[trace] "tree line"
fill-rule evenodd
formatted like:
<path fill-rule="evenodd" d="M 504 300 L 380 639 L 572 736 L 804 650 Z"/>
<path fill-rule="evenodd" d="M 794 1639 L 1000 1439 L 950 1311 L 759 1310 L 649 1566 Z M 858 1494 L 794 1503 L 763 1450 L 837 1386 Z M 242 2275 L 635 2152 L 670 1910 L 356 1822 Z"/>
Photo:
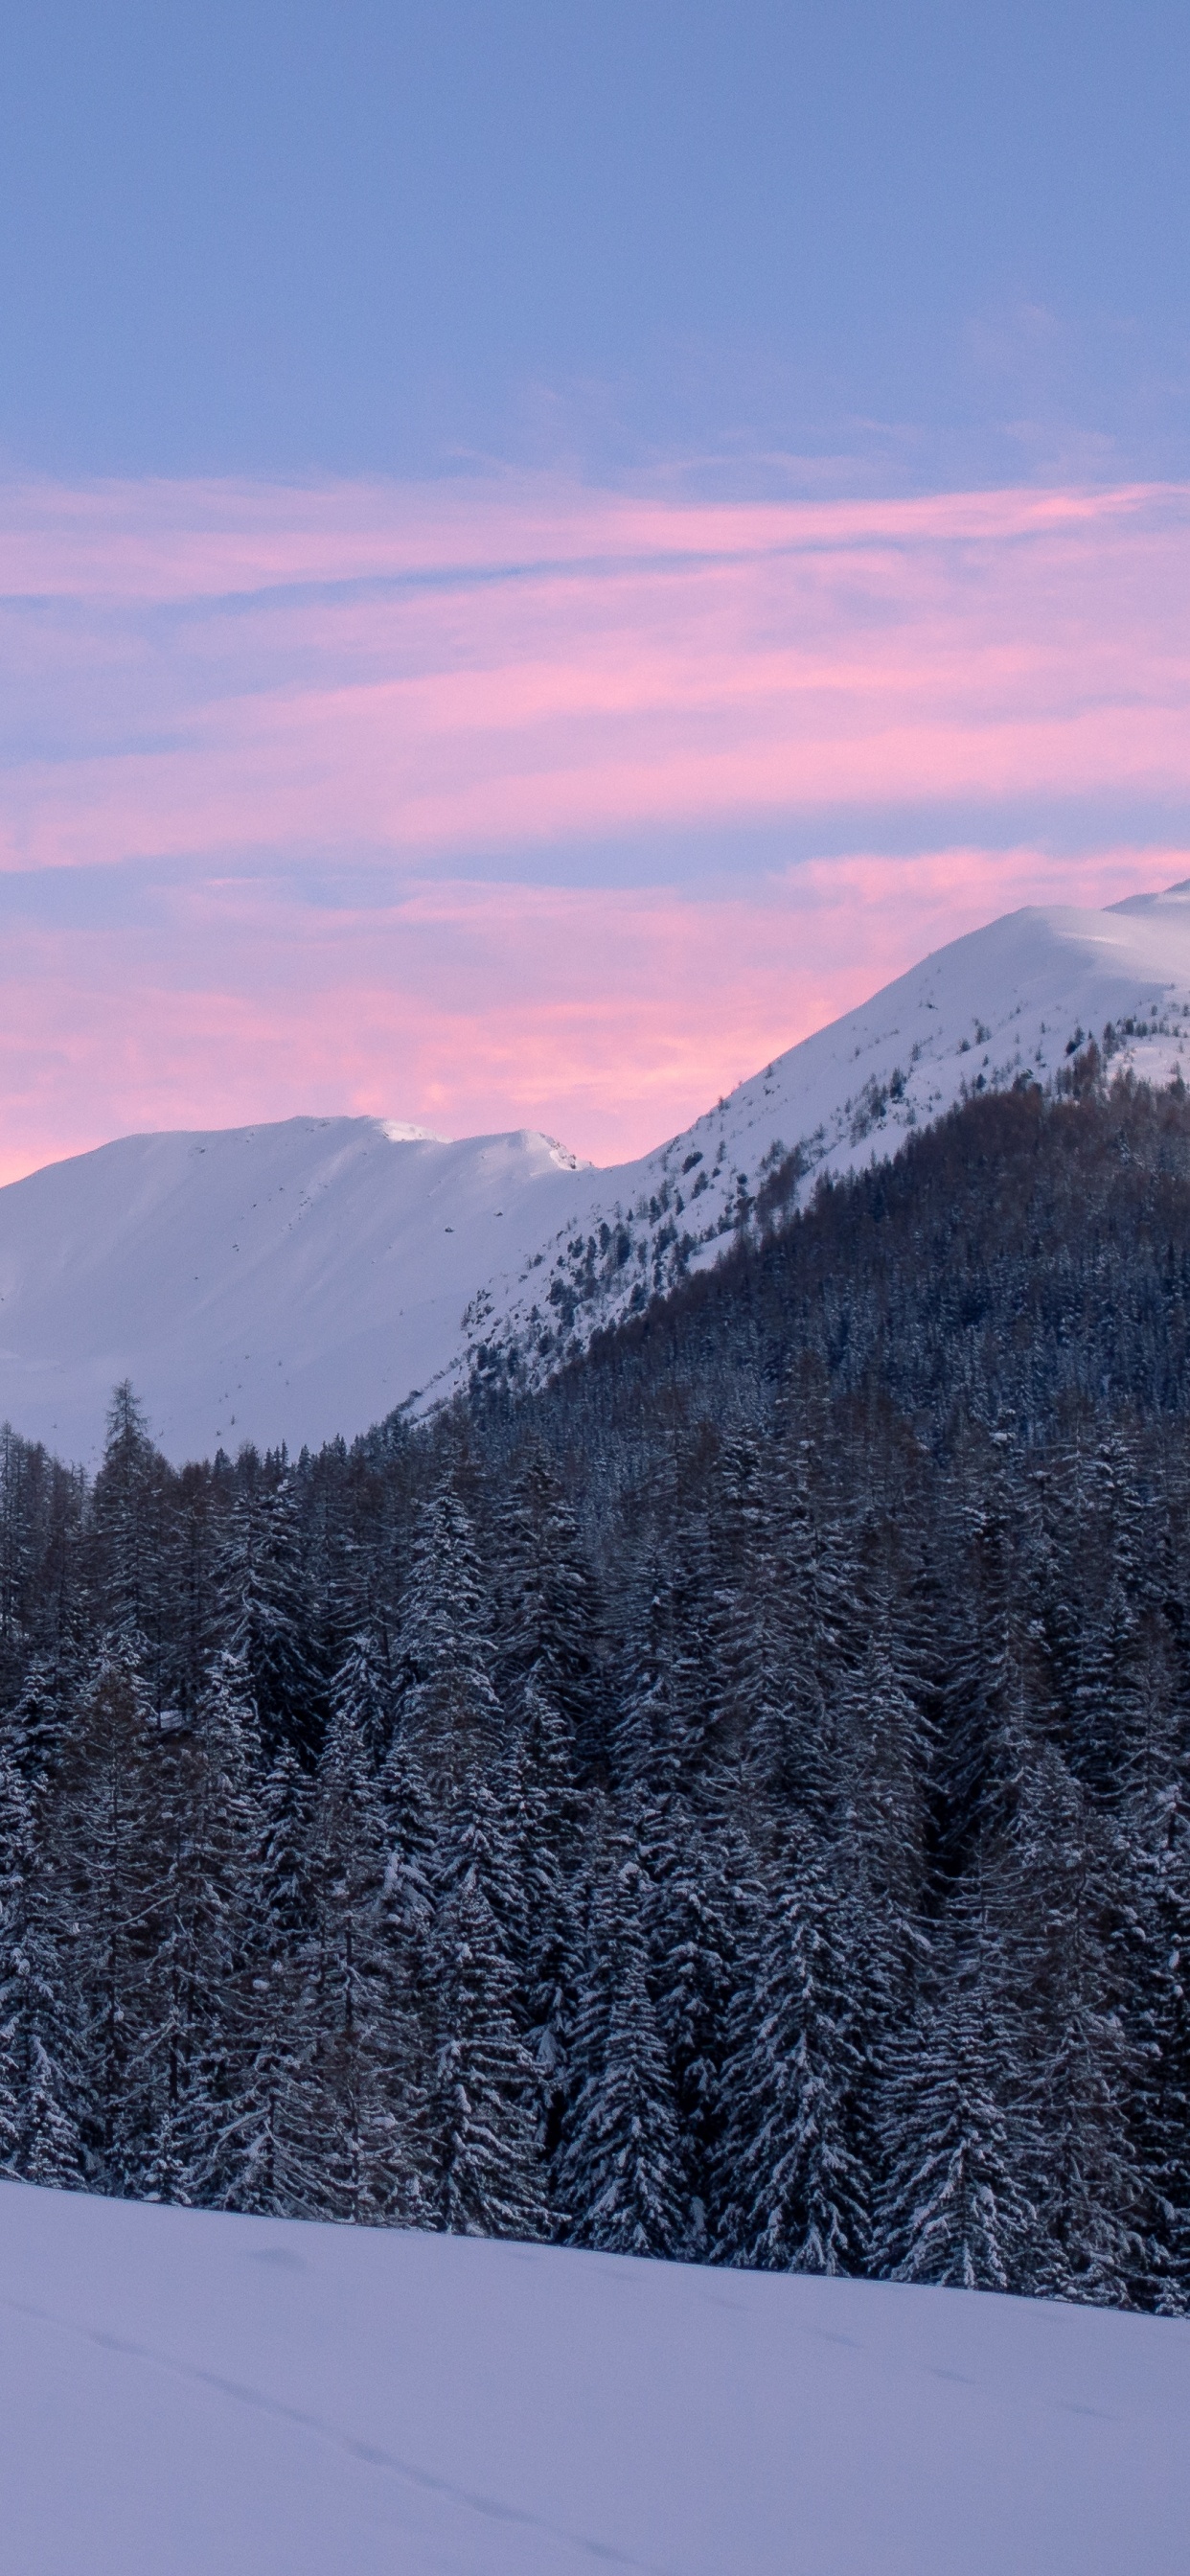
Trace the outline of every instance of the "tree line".
<path fill-rule="evenodd" d="M 1190 1588 L 1186 1330 L 1190 1111 L 1181 1095 L 1097 1082 L 1057 1104 L 1030 1092 L 968 1104 L 885 1167 L 769 1207 L 722 1264 L 618 1331 L 529 1400 L 487 1367 L 468 1400 L 422 1428 L 395 1417 L 351 1446 L 170 1467 L 153 1448 L 129 1387 L 116 1391 L 103 1467 L 91 1481 L 8 1432 L 0 1438 L 0 2169 L 54 2185 L 288 2215 L 535 2237 L 678 2258 L 952 2282 L 1183 2311 L 1190 2305 Z"/>

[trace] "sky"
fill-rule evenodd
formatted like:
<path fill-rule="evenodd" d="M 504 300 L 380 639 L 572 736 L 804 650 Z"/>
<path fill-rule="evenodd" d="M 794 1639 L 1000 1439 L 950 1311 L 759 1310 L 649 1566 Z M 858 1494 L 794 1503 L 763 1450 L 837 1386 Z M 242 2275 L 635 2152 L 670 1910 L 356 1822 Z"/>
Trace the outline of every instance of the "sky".
<path fill-rule="evenodd" d="M 1190 309 L 1183 153 L 1190 99 L 1190 17 L 1182 6 L 875 0 L 557 5 L 206 0 L 201 11 L 46 0 L 7 27 L 0 109 L 0 1179 L 131 1129 L 366 1110 L 456 1133 L 538 1124 L 601 1162 L 646 1150 L 753 1068 L 955 934 L 1025 901 L 1106 902 L 1190 875 L 1190 747 L 1185 720 L 1190 576 Z"/>

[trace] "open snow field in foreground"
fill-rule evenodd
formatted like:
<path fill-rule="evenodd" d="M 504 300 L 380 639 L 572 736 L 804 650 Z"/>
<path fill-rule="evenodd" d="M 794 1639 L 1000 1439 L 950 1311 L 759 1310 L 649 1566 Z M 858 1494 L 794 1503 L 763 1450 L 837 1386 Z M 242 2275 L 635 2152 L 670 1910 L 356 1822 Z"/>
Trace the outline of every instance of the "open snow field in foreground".
<path fill-rule="evenodd" d="M 1190 2324 L 946 2291 L 708 2270 L 510 2244 L 257 2220 L 59 2195 L 9 2183 L 0 2188 L 0 2534 L 12 2576 L 481 2576 L 549 2576 L 596 2565 L 697 2576 L 994 2576 L 1185 2576 L 1190 2529 Z"/>

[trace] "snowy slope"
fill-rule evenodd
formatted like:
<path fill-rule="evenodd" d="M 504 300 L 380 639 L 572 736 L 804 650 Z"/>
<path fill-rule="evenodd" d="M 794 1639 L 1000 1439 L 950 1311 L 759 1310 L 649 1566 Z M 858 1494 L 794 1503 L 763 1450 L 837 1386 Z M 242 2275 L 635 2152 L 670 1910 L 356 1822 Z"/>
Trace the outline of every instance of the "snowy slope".
<path fill-rule="evenodd" d="M 946 1111 L 970 1090 L 1007 1086 L 1025 1072 L 1047 1086 L 1084 1039 L 1111 1031 L 1111 1067 L 1164 1083 L 1182 1063 L 1190 1076 L 1190 889 L 1189 885 L 1098 912 L 1064 907 L 1023 909 L 944 947 L 866 1003 L 779 1057 L 659 1151 L 634 1165 L 572 1181 L 567 1217 L 534 1272 L 490 1284 L 490 1321 L 471 1335 L 471 1363 L 484 1330 L 505 1345 L 515 1340 L 524 1373 L 539 1378 L 601 1326 L 679 1275 L 717 1259 L 765 1177 L 788 1151 L 801 1149 L 809 1187 L 820 1171 L 846 1170 L 896 1151 L 910 1130 Z M 601 1224 L 619 1240 L 602 1252 Z"/>
<path fill-rule="evenodd" d="M 634 1164 L 596 1172 L 547 1138 L 525 1131 L 450 1144 L 375 1119 L 298 1119 L 253 1129 L 129 1138 L 0 1189 L 0 1416 L 69 1457 L 96 1457 L 111 1385 L 130 1375 L 161 1444 L 175 1460 L 243 1443 L 300 1445 L 358 1431 L 404 1401 L 435 1402 L 498 1353 L 514 1352 L 522 1381 L 543 1375 L 591 1334 L 679 1274 L 716 1259 L 781 1152 L 800 1147 L 809 1177 L 893 1151 L 907 1133 L 978 1085 L 1004 1085 L 1025 1070 L 1048 1082 L 1086 1035 L 1116 1031 L 1115 1063 L 1163 1081 L 1190 1052 L 1190 887 L 1102 911 L 1024 909 L 942 949 L 867 1003 L 782 1056 L 666 1145 Z"/>
<path fill-rule="evenodd" d="M 254 1442 L 298 1446 L 363 1429 L 432 1378 L 459 1344 L 462 1308 L 506 1240 L 515 1263 L 533 1252 L 574 1163 L 564 1148 L 530 1131 L 449 1143 L 375 1119 L 299 1119 L 255 1128 L 128 1138 L 36 1173 L 0 1191 L 0 1417 L 69 1458 L 95 1459 L 113 1384 L 130 1375 L 162 1447 L 177 1460 Z"/>
<path fill-rule="evenodd" d="M 1190 2515 L 1190 2324 L 945 2291 L 707 2270 L 513 2245 L 246 2219 L 48 2193 L 0 2185 L 0 2516 L 6 2566 L 23 2576 L 563 2576 L 595 2565 L 675 2576 L 1183 2576 Z"/>

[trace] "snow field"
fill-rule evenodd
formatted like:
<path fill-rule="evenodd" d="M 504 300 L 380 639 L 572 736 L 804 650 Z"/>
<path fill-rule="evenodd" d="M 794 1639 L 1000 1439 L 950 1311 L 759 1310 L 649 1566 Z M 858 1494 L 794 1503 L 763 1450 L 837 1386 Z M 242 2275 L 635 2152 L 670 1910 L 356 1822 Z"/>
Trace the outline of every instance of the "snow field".
<path fill-rule="evenodd" d="M 596 2564 L 674 2576 L 1184 2576 L 1190 2523 L 1190 2324 L 960 2292 L 708 2270 L 523 2245 L 255 2220 L 6 2186 L 0 2189 L 0 2527 L 15 2576 L 556 2576 Z"/>

